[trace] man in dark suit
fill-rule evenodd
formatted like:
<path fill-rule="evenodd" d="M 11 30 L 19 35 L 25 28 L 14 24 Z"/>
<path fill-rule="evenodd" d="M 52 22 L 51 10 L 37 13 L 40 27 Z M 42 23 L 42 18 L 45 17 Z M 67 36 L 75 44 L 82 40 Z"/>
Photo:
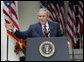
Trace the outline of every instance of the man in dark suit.
<path fill-rule="evenodd" d="M 9 30 L 12 30 L 14 35 L 19 38 L 24 39 L 28 37 L 58 37 L 63 36 L 62 32 L 61 32 L 59 24 L 55 22 L 51 21 L 48 20 L 49 14 L 48 15 L 48 10 L 44 9 L 46 8 L 41 8 L 38 13 L 38 18 L 39 22 L 35 24 L 30 25 L 28 30 L 27 30 L 23 32 L 21 32 L 15 29 L 12 25 L 13 24 L 6 24 L 6 28 Z"/>
<path fill-rule="evenodd" d="M 30 25 L 29 29 L 27 31 L 23 32 L 21 32 L 17 30 L 16 31 L 14 34 L 16 36 L 20 38 L 23 38 L 24 39 L 28 37 L 45 37 L 44 33 L 44 29 L 43 31 L 42 28 L 41 23 L 38 22 L 38 23 Z M 48 36 L 46 37 L 56 37 L 63 36 L 63 34 L 62 34 L 60 29 L 59 24 L 56 23 L 51 21 L 47 21 L 47 22 L 49 25 L 49 29 L 47 30 L 49 30 L 47 34 Z"/>

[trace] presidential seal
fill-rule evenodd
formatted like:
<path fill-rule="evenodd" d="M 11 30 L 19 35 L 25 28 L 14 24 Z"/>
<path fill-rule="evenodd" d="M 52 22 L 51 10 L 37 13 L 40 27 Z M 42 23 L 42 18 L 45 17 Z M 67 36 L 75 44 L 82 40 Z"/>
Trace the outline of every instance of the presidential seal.
<path fill-rule="evenodd" d="M 45 57 L 50 57 L 54 54 L 55 50 L 55 47 L 53 43 L 49 41 L 46 41 L 42 43 L 41 44 L 39 48 L 40 54 Z"/>

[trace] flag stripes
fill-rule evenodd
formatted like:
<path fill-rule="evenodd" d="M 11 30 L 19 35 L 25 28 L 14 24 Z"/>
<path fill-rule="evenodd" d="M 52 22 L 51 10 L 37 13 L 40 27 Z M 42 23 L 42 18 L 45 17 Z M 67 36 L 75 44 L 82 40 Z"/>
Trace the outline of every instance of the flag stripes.
<path fill-rule="evenodd" d="M 3 1 L 4 5 L 3 10 L 4 15 L 4 19 L 6 23 L 12 23 L 14 27 L 18 30 L 20 30 L 18 22 L 17 11 L 16 5 L 15 1 Z M 20 46 L 22 49 L 22 45 L 26 48 L 25 44 L 23 44 L 22 40 L 18 38 L 13 35 L 12 35 L 10 30 L 7 30 L 7 32 L 8 36 L 9 36 L 15 40 Z"/>

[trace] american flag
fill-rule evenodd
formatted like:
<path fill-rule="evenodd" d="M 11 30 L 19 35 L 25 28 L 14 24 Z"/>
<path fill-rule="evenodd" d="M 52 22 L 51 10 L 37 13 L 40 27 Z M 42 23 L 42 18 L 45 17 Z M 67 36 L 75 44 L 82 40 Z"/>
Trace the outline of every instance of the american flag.
<path fill-rule="evenodd" d="M 64 9 L 63 5 L 64 7 L 64 2 L 62 1 L 58 2 L 60 1 L 41 1 L 41 8 L 46 8 L 49 12 L 49 20 L 54 21 L 60 24 L 60 27 L 63 33 L 64 33 L 65 29 L 64 26 L 65 28 L 64 15 Z M 60 4 L 60 2 L 61 2 L 61 3 Z"/>
<path fill-rule="evenodd" d="M 73 1 L 69 1 L 68 10 L 68 16 L 66 28 L 66 31 L 71 40 L 73 44 L 73 46 L 75 46 L 77 41 L 77 33 L 76 24 L 75 11 L 76 13 L 75 6 L 75 2 Z"/>
<path fill-rule="evenodd" d="M 79 11 L 78 14 L 79 20 L 78 29 L 78 33 L 81 35 L 79 36 L 83 36 L 83 2 L 82 1 L 78 1 L 78 7 Z"/>
<path fill-rule="evenodd" d="M 18 21 L 17 10 L 15 1 L 3 1 L 4 5 L 3 10 L 4 15 L 4 19 L 6 23 L 10 23 L 10 21 L 13 25 L 13 27 L 14 25 L 17 30 L 20 30 L 19 27 Z M 21 47 L 22 47 L 22 43 L 24 47 L 26 47 L 25 44 L 24 45 L 21 39 L 18 38 L 13 35 L 12 35 L 10 30 L 7 30 L 7 32 L 8 36 L 9 36 L 15 40 L 20 46 Z"/>
<path fill-rule="evenodd" d="M 60 7 L 59 13 L 59 17 L 60 21 L 59 21 L 61 28 L 61 29 L 65 35 L 65 20 L 64 7 L 64 1 L 59 1 L 59 9 Z"/>

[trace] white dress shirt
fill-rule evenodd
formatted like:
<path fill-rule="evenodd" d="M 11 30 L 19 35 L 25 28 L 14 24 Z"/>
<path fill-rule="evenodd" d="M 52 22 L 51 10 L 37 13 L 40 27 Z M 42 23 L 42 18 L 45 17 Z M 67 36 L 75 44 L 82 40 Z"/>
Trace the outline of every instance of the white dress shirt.
<path fill-rule="evenodd" d="M 46 25 L 47 32 L 49 33 L 48 36 L 49 38 L 50 36 L 50 31 L 48 21 L 45 25 Z M 42 23 L 42 30 L 44 35 L 44 30 L 45 32 L 44 27 L 44 26 Z"/>

